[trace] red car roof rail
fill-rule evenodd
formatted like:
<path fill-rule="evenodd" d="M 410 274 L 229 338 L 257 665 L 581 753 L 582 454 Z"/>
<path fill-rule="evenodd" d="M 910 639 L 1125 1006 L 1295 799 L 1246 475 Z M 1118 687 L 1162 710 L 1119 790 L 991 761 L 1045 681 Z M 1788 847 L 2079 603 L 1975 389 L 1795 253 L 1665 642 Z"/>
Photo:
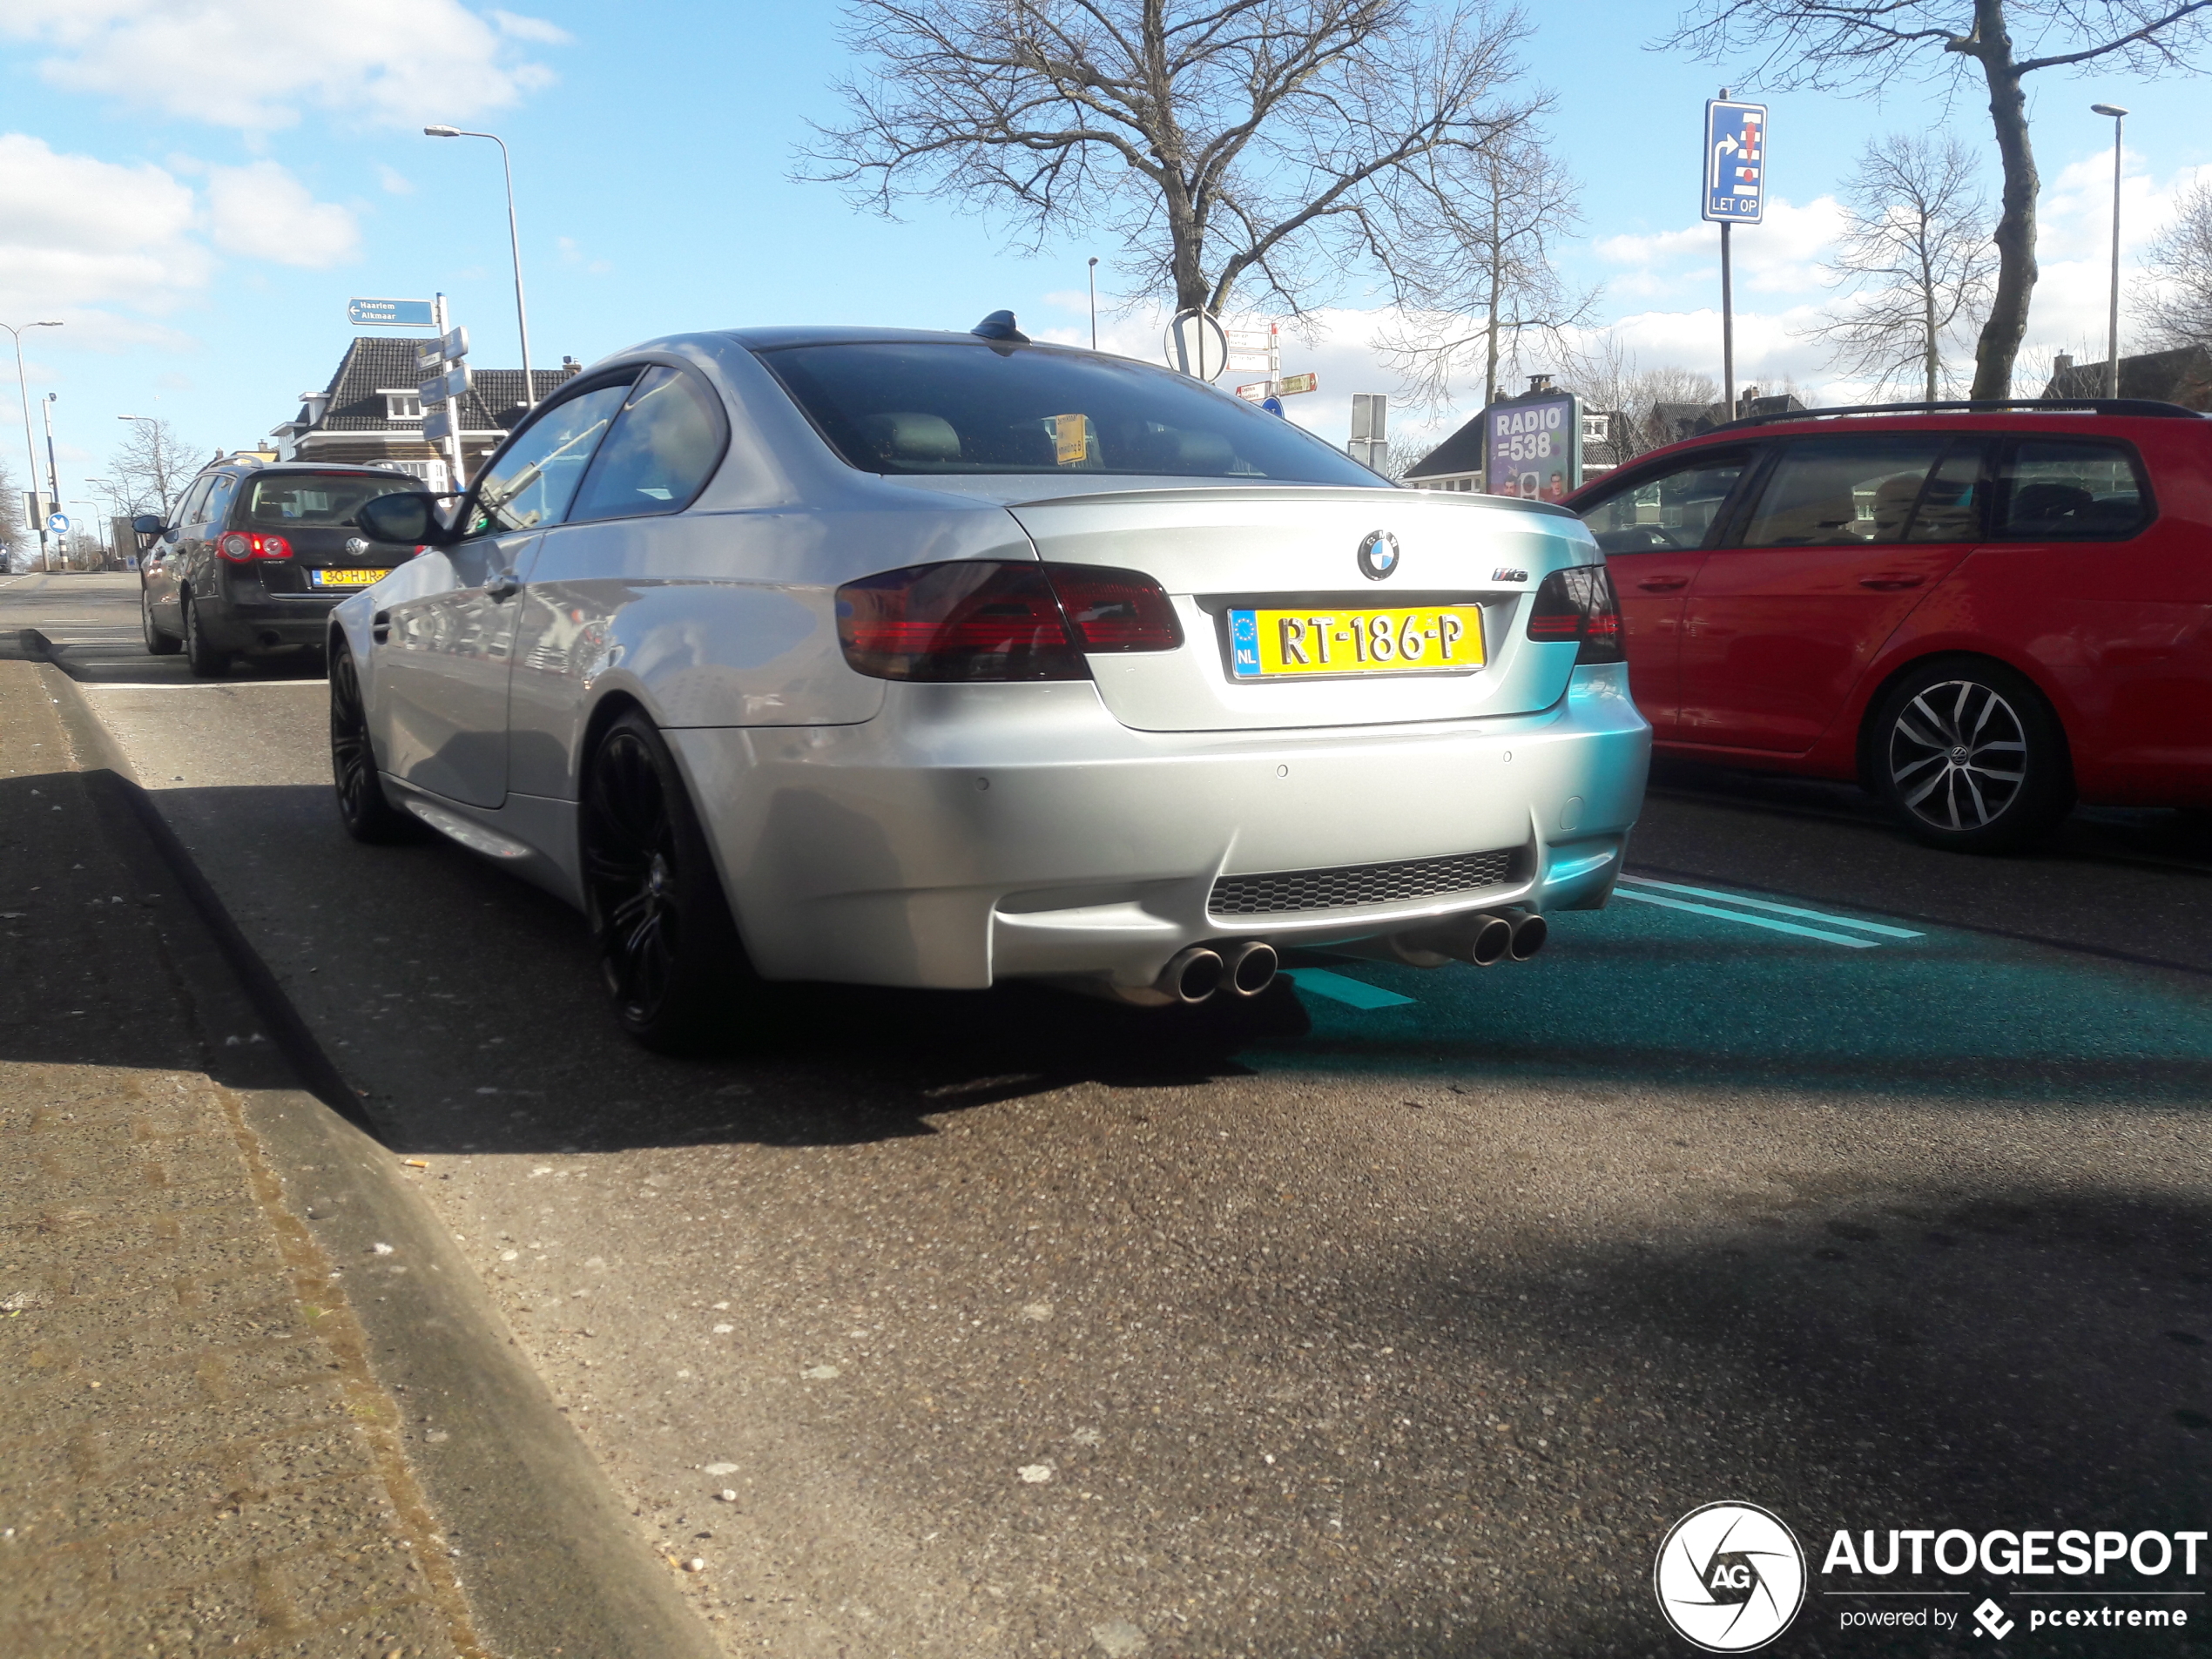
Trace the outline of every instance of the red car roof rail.
<path fill-rule="evenodd" d="M 2155 400 L 2123 398 L 2040 399 L 2027 399 L 1918 401 L 1795 410 L 1749 415 L 1710 428 L 1701 435 L 1779 422 L 1863 415 L 2000 412 L 2006 410 L 2085 412 L 2113 416 L 2206 419 L 2207 415 L 2174 403 Z"/>

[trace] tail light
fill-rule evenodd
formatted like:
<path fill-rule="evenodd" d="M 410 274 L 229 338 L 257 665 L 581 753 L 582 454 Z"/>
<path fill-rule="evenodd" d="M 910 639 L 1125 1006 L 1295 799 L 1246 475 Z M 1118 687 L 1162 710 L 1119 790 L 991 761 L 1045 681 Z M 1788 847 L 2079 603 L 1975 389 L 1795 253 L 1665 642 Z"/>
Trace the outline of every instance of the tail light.
<path fill-rule="evenodd" d="M 983 561 L 952 561 L 888 571 L 841 586 L 836 593 L 839 635 L 846 659 L 859 672 L 888 679 L 936 682 L 1064 680 L 1089 678 L 1083 653 L 1173 650 L 1181 644 L 1181 633 L 1166 595 L 1157 583 L 1139 573 L 1095 567 Z"/>
<path fill-rule="evenodd" d="M 221 557 L 232 562 L 243 563 L 256 559 L 289 559 L 293 552 L 287 539 L 280 536 L 234 531 L 226 533 L 219 538 L 216 550 Z"/>
<path fill-rule="evenodd" d="M 1555 570 L 1546 577 L 1536 592 L 1527 629 L 1528 638 L 1548 642 L 1579 641 L 1577 664 L 1617 663 L 1624 660 L 1621 619 L 1616 595 L 1607 567 L 1601 564 L 1575 566 Z"/>

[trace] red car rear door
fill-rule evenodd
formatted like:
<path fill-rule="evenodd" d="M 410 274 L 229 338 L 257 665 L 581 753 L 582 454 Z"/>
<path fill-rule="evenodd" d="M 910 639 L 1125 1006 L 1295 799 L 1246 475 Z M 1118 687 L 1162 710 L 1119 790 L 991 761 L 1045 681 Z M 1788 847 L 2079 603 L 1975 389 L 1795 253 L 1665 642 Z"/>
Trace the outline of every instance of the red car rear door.
<path fill-rule="evenodd" d="M 1682 631 L 1682 700 L 1677 741 L 1701 745 L 1785 753 L 1804 752 L 1830 728 L 1882 644 L 1973 546 L 1979 523 L 1985 442 L 1936 431 L 1831 434 L 1791 440 L 1765 475 L 1739 535 L 1706 556 L 1686 600 Z"/>

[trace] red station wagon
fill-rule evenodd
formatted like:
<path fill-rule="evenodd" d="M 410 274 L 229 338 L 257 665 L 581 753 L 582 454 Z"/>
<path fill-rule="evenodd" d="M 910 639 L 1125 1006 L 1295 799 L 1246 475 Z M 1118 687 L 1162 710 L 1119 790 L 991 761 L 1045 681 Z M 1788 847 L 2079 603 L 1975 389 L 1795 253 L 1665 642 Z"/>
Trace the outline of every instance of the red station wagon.
<path fill-rule="evenodd" d="M 1645 456 L 1585 486 L 1568 500 L 1607 553 L 1624 622 L 1633 691 L 1661 752 L 1740 766 L 1862 781 L 1924 842 L 1966 851 L 2013 847 L 2050 828 L 2074 802 L 2157 806 L 2212 806 L 2212 419 L 2176 406 L 2134 399 L 2075 403 L 1942 404 L 1754 417 Z"/>

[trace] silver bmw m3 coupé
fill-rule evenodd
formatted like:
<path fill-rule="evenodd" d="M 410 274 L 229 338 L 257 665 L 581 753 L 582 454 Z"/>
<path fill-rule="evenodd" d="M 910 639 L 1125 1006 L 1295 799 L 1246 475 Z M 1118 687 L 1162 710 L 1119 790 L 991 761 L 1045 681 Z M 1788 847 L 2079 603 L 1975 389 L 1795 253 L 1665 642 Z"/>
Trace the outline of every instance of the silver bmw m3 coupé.
<path fill-rule="evenodd" d="M 581 907 L 623 1026 L 648 1044 L 676 1047 L 743 1017 L 743 987 L 759 979 L 954 988 L 1028 978 L 1160 1006 L 1258 993 L 1285 948 L 1316 945 L 1426 966 L 1526 958 L 1542 942 L 1546 910 L 1602 907 L 1643 795 L 1650 732 L 1631 700 L 1604 557 L 1575 517 L 1541 502 L 1399 489 L 1276 415 L 1163 368 L 1027 340 L 1001 313 L 969 335 L 853 327 L 752 329 L 669 337 L 618 354 L 577 376 L 508 438 L 454 510 L 427 496 L 388 496 L 361 509 L 365 531 L 422 550 L 334 612 L 329 644 L 333 772 L 347 829 L 371 841 L 429 826 Z"/>

